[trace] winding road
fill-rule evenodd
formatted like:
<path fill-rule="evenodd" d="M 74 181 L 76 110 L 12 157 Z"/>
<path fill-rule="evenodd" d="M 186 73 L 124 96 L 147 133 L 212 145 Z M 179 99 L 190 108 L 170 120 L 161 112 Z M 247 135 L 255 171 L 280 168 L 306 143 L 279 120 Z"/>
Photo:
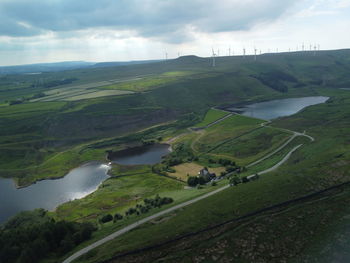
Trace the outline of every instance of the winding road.
<path fill-rule="evenodd" d="M 177 205 L 147 217 L 138 221 L 115 232 L 78 251 L 63 261 L 63 263 L 69 263 L 86 253 L 95 248 L 109 241 L 114 239 L 131 230 L 136 228 L 141 225 L 154 219 L 160 216 L 164 215 L 180 208 L 182 208 L 197 202 L 206 198 L 214 195 L 230 187 L 229 185 L 226 185 L 213 191 L 193 199 Z M 292 153 L 296 151 L 303 144 L 300 144 L 287 153 L 285 157 L 279 162 L 272 167 L 257 173 L 259 174 L 263 174 L 271 172 L 275 170 L 288 160 Z M 301 133 L 294 132 L 293 136 L 284 144 L 278 149 L 273 152 L 273 154 L 280 150 L 284 147 L 293 139 L 297 136 L 302 136 L 300 135 L 309 136 Z M 256 164 L 263 160 L 261 158 L 259 161 L 254 163 Z M 265 159 L 271 156 L 271 153 L 267 155 L 269 156 L 264 158 Z M 252 163 L 250 166 L 254 165 Z"/>

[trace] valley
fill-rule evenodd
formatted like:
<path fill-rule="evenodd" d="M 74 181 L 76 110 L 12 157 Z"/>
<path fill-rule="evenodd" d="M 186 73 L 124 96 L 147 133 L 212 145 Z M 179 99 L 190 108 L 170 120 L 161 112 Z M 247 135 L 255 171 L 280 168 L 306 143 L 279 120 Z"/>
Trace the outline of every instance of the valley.
<path fill-rule="evenodd" d="M 75 262 L 99 262 L 123 255 L 123 262 L 145 262 L 206 260 L 210 262 L 228 257 L 243 261 L 260 260 L 288 260 L 285 256 L 303 253 L 300 248 L 313 240 L 321 243 L 321 232 L 316 235 L 306 235 L 300 246 L 286 248 L 290 241 L 282 240 L 284 251 L 273 255 L 258 233 L 250 247 L 264 247 L 253 251 L 246 251 L 242 241 L 244 234 L 259 225 L 261 236 L 268 232 L 271 238 L 282 229 L 287 214 L 294 218 L 299 214 L 307 213 L 308 202 L 292 204 L 284 211 L 274 213 L 275 232 L 271 233 L 265 230 L 268 223 L 263 215 L 247 219 L 233 228 L 222 225 L 217 235 L 204 243 L 206 233 L 201 230 L 283 202 L 304 196 L 348 181 L 349 172 L 349 129 L 350 93 L 346 90 L 350 57 L 349 50 L 319 52 L 318 56 L 307 57 L 292 53 L 260 56 L 256 62 L 250 57 L 219 57 L 215 68 L 210 67 L 208 59 L 191 56 L 156 63 L 97 69 L 74 70 L 65 72 L 45 73 L 47 81 L 39 81 L 42 76 L 34 75 L 0 77 L 0 149 L 0 176 L 16 181 L 17 187 L 25 187 L 42 180 L 64 177 L 72 169 L 93 161 L 109 165 L 108 178 L 95 185 L 96 190 L 64 201 L 57 207 L 49 208 L 48 215 L 57 221 L 89 222 L 97 227 L 89 240 L 71 248 L 71 252 L 46 258 L 45 262 L 62 261 L 74 252 L 115 232 L 136 224 L 134 229 L 82 255 Z M 239 114 L 224 109 L 239 108 L 255 103 L 271 103 L 285 99 L 304 100 L 311 97 L 322 98 L 316 103 L 304 104 L 293 111 L 260 119 L 251 114 Z M 166 144 L 171 146 L 171 152 L 164 151 L 151 162 L 135 162 L 132 151 L 136 147 L 154 147 Z M 190 186 L 189 178 L 194 178 L 205 167 L 219 179 Z M 316 200 L 315 215 L 324 208 L 331 209 L 330 199 L 347 199 L 347 194 L 339 196 L 331 191 L 326 202 Z M 43 84 L 62 79 L 75 78 L 74 83 L 50 87 Z M 328 78 L 320 82 L 319 73 L 314 70 L 321 63 L 328 72 Z M 301 230 L 316 226 L 317 221 L 310 219 L 304 224 L 292 221 Z M 172 202 L 149 208 L 145 200 L 164 200 Z M 188 247 L 197 247 L 202 251 L 212 248 L 214 252 L 198 255 Z M 233 241 L 222 234 L 225 230 L 238 236 Z M 129 254 L 127 252 L 155 245 L 154 248 Z M 183 236 L 165 248 L 158 245 Z M 245 182 L 249 175 L 258 175 L 258 180 Z M 100 220 L 109 214 L 115 219 L 105 222 Z M 180 247 L 187 247 L 188 254 L 178 253 Z M 185 235 L 199 231 L 202 238 Z M 127 152 L 131 152 L 131 158 L 121 161 Z M 98 84 L 109 80 L 115 80 L 105 86 Z M 337 225 L 334 219 L 327 218 L 331 225 Z M 43 92 L 42 97 L 32 98 L 39 92 Z M 138 149 L 135 158 L 142 158 Z M 116 155 L 110 161 L 106 157 Z M 309 251 L 317 249 L 314 244 Z M 278 111 L 271 105 L 271 111 Z"/>

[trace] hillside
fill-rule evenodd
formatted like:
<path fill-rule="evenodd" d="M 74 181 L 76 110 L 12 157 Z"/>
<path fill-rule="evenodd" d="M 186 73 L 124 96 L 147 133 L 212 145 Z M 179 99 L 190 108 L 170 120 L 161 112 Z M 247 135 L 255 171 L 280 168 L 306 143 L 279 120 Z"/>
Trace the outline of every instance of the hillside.
<path fill-rule="evenodd" d="M 281 166 L 277 171 L 262 175 L 258 181 L 229 188 L 213 196 L 165 216 L 157 222 L 148 223 L 100 247 L 80 259 L 76 262 L 94 262 L 104 260 L 108 262 L 228 262 L 232 261 L 243 262 L 329 262 L 336 257 L 341 263 L 349 260 L 347 229 L 349 210 L 346 204 L 349 200 L 349 176 L 350 160 L 349 131 L 350 95 L 348 91 L 335 91 L 328 89 L 318 89 L 321 94 L 333 96 L 327 103 L 311 107 L 293 116 L 272 121 L 272 127 L 282 127 L 306 132 L 315 138 L 315 142 L 307 143 L 292 155 L 285 165 Z"/>
<path fill-rule="evenodd" d="M 159 124 L 177 120 L 175 130 L 192 124 L 211 107 L 275 98 L 312 95 L 317 94 L 316 87 L 342 88 L 347 86 L 350 80 L 348 75 L 350 54 L 349 50 L 317 52 L 315 57 L 312 52 L 269 54 L 259 56 L 257 62 L 251 57 L 218 57 L 215 69 L 210 66 L 210 58 L 202 58 L 191 56 L 156 63 L 136 65 L 46 73 L 39 75 L 8 75 L 0 78 L 0 109 L 1 141 L 0 176 L 19 178 L 19 184 L 25 184 L 36 179 L 27 179 L 35 172 L 37 178 L 62 175 L 69 169 L 90 158 L 97 159 L 104 157 L 93 157 L 95 153 L 89 153 L 90 157 L 74 153 L 74 160 L 61 160 L 66 169 L 39 168 L 48 160 L 54 157 L 57 152 L 65 152 L 80 145 L 103 139 L 117 137 Z M 129 95 L 117 95 L 113 96 L 91 95 L 104 90 L 126 90 L 135 92 Z M 70 97 L 78 99 L 68 101 Z M 50 94 L 66 94 L 58 96 Z M 87 93 L 89 99 L 84 99 Z M 68 79 L 70 84 L 65 84 Z"/>
<path fill-rule="evenodd" d="M 350 50 L 285 53 L 260 55 L 255 62 L 253 56 L 216 58 L 216 67 L 211 67 L 211 58 L 188 56 L 172 60 L 143 64 L 81 69 L 32 75 L 8 75 L 0 77 L 0 176 L 14 179 L 18 186 L 27 186 L 39 180 L 62 177 L 72 169 L 90 161 L 107 162 L 106 158 L 121 150 L 137 146 L 161 143 L 172 145 L 172 152 L 155 164 L 129 165 L 111 164 L 110 177 L 100 185 L 97 190 L 81 199 L 72 200 L 57 207 L 55 211 L 47 212 L 37 211 L 21 214 L 0 228 L 0 244 L 7 244 L 6 249 L 18 252 L 10 254 L 15 258 L 20 256 L 36 262 L 61 262 L 74 252 L 113 233 L 168 209 L 208 195 L 208 197 L 151 220 L 83 255 L 77 262 L 225 262 L 235 260 L 239 262 L 286 262 L 296 258 L 307 259 L 320 255 L 328 258 L 348 241 L 340 231 L 346 227 L 348 211 L 345 205 L 348 201 L 350 122 L 350 91 Z M 238 107 L 251 102 L 306 96 L 330 96 L 326 103 L 311 106 L 289 117 L 279 118 L 270 122 L 225 111 L 228 106 Z M 28 237 L 47 222 L 75 222 L 66 237 L 56 237 L 65 249 L 54 249 L 38 258 L 33 255 L 40 250 L 44 236 L 36 237 L 35 245 L 19 249 L 25 240 L 12 239 L 11 244 L 6 243 L 2 237 L 13 236 L 13 225 L 27 220 L 32 223 L 21 228 Z M 190 182 L 204 167 L 217 174 L 220 180 L 211 182 L 205 178 L 191 186 Z M 88 225 L 89 235 L 83 238 L 72 234 Z M 255 175 L 259 180 L 246 183 L 248 175 Z M 329 249 L 328 239 L 337 241 Z M 276 165 L 278 170 L 268 170 Z M 283 238 L 286 231 L 289 238 Z"/>

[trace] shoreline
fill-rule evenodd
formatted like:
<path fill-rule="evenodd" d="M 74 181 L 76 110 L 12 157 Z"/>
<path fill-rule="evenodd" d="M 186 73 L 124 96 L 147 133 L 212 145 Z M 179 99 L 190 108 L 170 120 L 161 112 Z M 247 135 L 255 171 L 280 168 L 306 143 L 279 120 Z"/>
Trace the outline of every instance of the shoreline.
<path fill-rule="evenodd" d="M 92 160 L 90 161 L 86 161 L 75 167 L 70 169 L 62 175 L 44 178 L 40 178 L 32 182 L 27 184 L 21 185 L 18 184 L 18 178 L 16 177 L 2 177 L 0 178 L 12 180 L 14 182 L 16 189 L 20 189 L 28 187 L 42 181 L 49 180 L 58 180 L 63 178 L 67 175 L 72 171 L 74 170 L 92 163 L 95 163 L 106 164 L 101 162 L 103 161 Z M 106 165 L 108 165 L 107 163 Z"/>

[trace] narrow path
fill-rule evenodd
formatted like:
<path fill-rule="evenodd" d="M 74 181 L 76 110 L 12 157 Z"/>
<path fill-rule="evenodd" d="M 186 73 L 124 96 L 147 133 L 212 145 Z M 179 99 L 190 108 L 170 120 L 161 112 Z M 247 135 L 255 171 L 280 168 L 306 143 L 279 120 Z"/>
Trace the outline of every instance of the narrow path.
<path fill-rule="evenodd" d="M 229 185 L 225 185 L 225 186 L 196 198 L 177 205 L 145 218 L 138 221 L 113 233 L 78 251 L 62 262 L 65 263 L 69 263 L 86 253 L 95 248 L 109 241 L 114 239 L 131 230 L 137 228 L 137 227 L 158 217 L 178 209 L 192 204 L 199 201 L 216 194 L 230 187 Z M 272 167 L 257 173 L 260 174 L 264 174 L 275 170 L 288 160 L 292 153 L 302 146 L 302 143 L 292 149 L 283 159 Z"/>
<path fill-rule="evenodd" d="M 230 113 L 221 118 L 217 120 L 212 122 L 207 125 L 200 127 L 195 127 L 189 128 L 193 131 L 200 131 L 208 128 L 216 124 L 221 122 L 226 119 L 234 115 L 233 113 Z"/>
<path fill-rule="evenodd" d="M 221 122 L 226 119 L 234 115 L 231 113 L 230 113 L 225 116 L 211 123 L 204 127 L 205 128 L 203 129 L 208 128 L 220 122 Z"/>

